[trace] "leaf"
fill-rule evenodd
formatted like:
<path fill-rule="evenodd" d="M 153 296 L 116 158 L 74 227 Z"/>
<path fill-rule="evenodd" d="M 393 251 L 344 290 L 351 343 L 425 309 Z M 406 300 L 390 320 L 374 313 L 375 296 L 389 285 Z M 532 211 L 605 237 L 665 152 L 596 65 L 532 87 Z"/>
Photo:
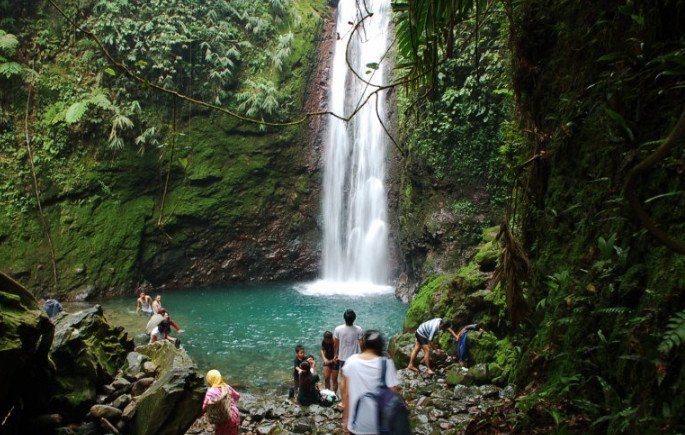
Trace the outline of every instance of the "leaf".
<path fill-rule="evenodd" d="M 14 54 L 19 44 L 19 42 L 16 36 L 12 34 L 7 33 L 0 29 L 0 51 L 1 51 L 10 56 Z"/>
<path fill-rule="evenodd" d="M 20 75 L 24 72 L 24 68 L 19 64 L 15 62 L 8 62 L 0 64 L 0 75 L 4 76 L 4 77 L 9 79 L 13 76 Z"/>
<path fill-rule="evenodd" d="M 86 101 L 78 101 L 80 102 L 73 103 L 67 110 L 65 117 L 65 121 L 69 124 L 73 124 L 79 122 L 87 110 L 88 106 Z"/>
<path fill-rule="evenodd" d="M 376 62 L 366 63 L 366 67 L 370 69 L 377 70 L 379 68 L 379 64 Z"/>
<path fill-rule="evenodd" d="M 113 68 L 109 67 L 108 67 L 104 69 L 104 73 L 112 77 L 114 77 L 116 76 L 116 72 Z"/>
<path fill-rule="evenodd" d="M 188 158 L 178 158 L 179 163 L 184 170 L 187 169 L 189 161 L 188 162 Z"/>

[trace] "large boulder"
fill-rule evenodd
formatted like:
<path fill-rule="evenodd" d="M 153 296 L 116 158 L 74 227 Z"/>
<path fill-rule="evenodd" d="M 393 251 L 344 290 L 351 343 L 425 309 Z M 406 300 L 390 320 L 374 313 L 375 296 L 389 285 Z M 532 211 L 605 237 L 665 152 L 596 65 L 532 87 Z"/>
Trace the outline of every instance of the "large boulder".
<path fill-rule="evenodd" d="M 142 394 L 134 399 L 124 412 L 129 422 L 127 429 L 127 433 L 135 435 L 155 435 L 184 433 L 193 423 L 201 413 L 201 406 L 205 390 L 203 378 L 199 374 L 193 362 L 183 349 L 178 349 L 168 341 L 164 340 L 152 344 L 137 347 L 136 352 L 149 358 L 158 368 L 159 374 L 155 382 Z"/>
<path fill-rule="evenodd" d="M 0 272 L 0 415 L 4 419 L 9 416 L 3 423 L 2 431 L 19 433 L 19 428 L 26 428 L 26 421 L 45 410 L 46 400 L 49 396 L 49 381 L 53 368 L 48 359 L 48 354 L 54 331 L 52 324 L 43 312 L 35 298 L 22 286 L 4 274 Z"/>
<path fill-rule="evenodd" d="M 97 306 L 71 314 L 60 315 L 55 321 L 55 334 L 50 351 L 51 358 L 57 369 L 51 407 L 69 419 L 76 419 L 84 416 L 95 402 L 97 388 L 111 381 L 119 368 L 125 363 L 127 353 L 133 349 L 133 343 L 121 327 L 112 327 L 105 318 L 101 306 Z"/>

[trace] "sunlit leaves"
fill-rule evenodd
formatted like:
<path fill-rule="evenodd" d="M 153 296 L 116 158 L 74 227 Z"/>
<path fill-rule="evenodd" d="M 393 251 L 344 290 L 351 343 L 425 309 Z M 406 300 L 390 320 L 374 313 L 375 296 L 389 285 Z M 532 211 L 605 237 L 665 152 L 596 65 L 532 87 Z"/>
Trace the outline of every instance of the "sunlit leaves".
<path fill-rule="evenodd" d="M 72 104 L 68 109 L 65 116 L 65 121 L 69 124 L 73 124 L 81 121 L 83 116 L 86 112 L 89 104 L 85 101 L 79 101 Z"/>
<path fill-rule="evenodd" d="M 6 32 L 0 29 L 0 52 L 8 56 L 14 55 L 19 44 L 19 42 L 15 35 Z"/>

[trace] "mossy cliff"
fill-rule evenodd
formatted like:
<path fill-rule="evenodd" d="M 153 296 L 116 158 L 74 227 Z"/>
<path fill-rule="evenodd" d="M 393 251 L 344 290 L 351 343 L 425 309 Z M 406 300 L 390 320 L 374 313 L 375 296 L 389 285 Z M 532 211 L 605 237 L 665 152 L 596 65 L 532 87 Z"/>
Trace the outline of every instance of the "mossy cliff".
<path fill-rule="evenodd" d="M 143 105 L 140 124 L 157 125 L 158 147 L 128 145 L 118 151 L 102 150 L 97 118 L 72 126 L 64 124 L 65 102 L 53 103 L 63 109 L 61 121 L 52 121 L 50 134 L 37 131 L 45 120 L 33 117 L 56 99 L 72 92 L 72 74 L 83 74 L 83 84 L 99 87 L 103 77 L 88 63 L 74 60 L 85 52 L 92 57 L 94 52 L 85 40 L 63 51 L 54 47 L 48 54 L 33 90 L 35 97 L 29 119 L 29 133 L 35 137 L 34 154 L 42 205 L 54 247 L 58 282 L 55 292 L 61 297 L 77 298 L 128 291 L 147 280 L 155 286 L 184 286 L 256 280 L 281 280 L 311 277 L 318 267 L 318 167 L 311 158 L 314 138 L 305 123 L 288 127 L 262 127 L 178 102 L 175 135 L 172 126 L 172 100 L 156 96 Z M 38 216 L 23 136 L 26 91 L 18 80 L 15 89 L 3 88 L 3 99 L 11 99 L 4 124 L 2 171 L 10 175 L 9 184 L 0 186 L 8 207 L 0 216 L 0 268 L 32 289 L 54 288 L 50 248 Z M 318 62 L 316 46 L 327 37 L 322 29 L 332 10 L 323 2 L 290 1 L 292 17 L 277 22 L 275 31 L 292 30 L 292 41 L 277 75 L 275 67 L 263 68 L 264 79 L 277 81 L 281 94 L 287 96 L 285 112 L 296 113 L 317 93 L 308 87 L 310 78 L 321 71 L 326 62 Z M 29 9 L 18 8 L 13 23 L 41 23 L 52 38 L 69 38 L 49 4 L 40 3 Z M 28 31 L 20 36 L 19 54 L 24 53 L 22 44 L 41 37 Z M 61 149 L 49 150 L 59 138 L 48 140 L 49 134 L 62 135 Z M 240 80 L 256 79 L 244 65 Z M 253 51 L 273 49 L 275 38 L 268 45 Z M 87 114 L 99 115 L 91 102 Z"/>
<path fill-rule="evenodd" d="M 659 147 L 681 116 L 685 99 L 682 83 L 684 68 L 682 47 L 685 11 L 683 2 L 596 3 L 590 8 L 570 2 L 524 1 L 516 5 L 513 38 L 514 81 L 521 130 L 527 145 L 519 157 L 523 164 L 512 221 L 519 241 L 530 260 L 530 274 L 510 272 L 523 286 L 521 310 L 524 352 L 518 362 L 515 379 L 519 385 L 532 387 L 518 408 L 557 425 L 588 423 L 589 430 L 638 433 L 682 431 L 685 408 L 685 385 L 682 374 L 685 349 L 674 336 L 682 333 L 685 279 L 685 256 L 666 248 L 640 220 L 627 198 L 631 193 L 668 237 L 682 244 L 685 227 L 685 180 L 682 176 L 683 146 L 678 146 L 636 178 L 638 183 L 628 184 L 631 170 Z M 580 416 L 565 422 L 564 415 Z M 504 249 L 515 249 L 513 240 Z"/>

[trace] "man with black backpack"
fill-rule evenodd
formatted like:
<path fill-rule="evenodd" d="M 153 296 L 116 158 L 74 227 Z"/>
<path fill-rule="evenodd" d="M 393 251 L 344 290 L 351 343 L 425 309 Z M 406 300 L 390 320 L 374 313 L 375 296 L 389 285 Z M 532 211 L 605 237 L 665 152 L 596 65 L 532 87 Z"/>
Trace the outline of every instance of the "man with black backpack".
<path fill-rule="evenodd" d="M 385 434 L 402 435 L 411 433 L 407 408 L 399 395 L 398 383 L 396 371 L 393 361 L 382 356 L 385 344 L 381 332 L 374 330 L 369 330 L 364 333 L 362 341 L 362 352 L 349 357 L 342 369 L 342 381 L 341 386 L 343 405 L 343 426 L 345 433 L 358 434 Z"/>

